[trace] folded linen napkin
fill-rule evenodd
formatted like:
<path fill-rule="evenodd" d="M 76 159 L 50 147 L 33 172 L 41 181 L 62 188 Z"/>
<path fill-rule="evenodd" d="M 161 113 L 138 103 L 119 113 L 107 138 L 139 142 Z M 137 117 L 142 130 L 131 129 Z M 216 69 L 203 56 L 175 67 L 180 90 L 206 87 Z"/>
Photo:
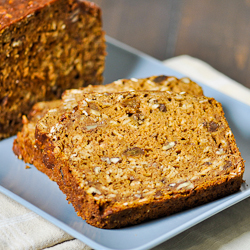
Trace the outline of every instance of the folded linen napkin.
<path fill-rule="evenodd" d="M 39 249 L 62 250 L 66 249 L 77 250 L 89 250 L 90 248 L 86 245 L 63 231 L 33 212 L 27 209 L 0 192 L 0 250 L 5 250 L 12 249 L 16 250 L 29 249 Z M 250 214 L 249 209 L 250 203 L 250 199 L 247 199 L 242 202 L 230 208 L 195 226 L 181 234 L 153 249 L 156 250 L 164 249 L 167 250 L 183 249 L 188 250 L 219 249 L 224 250 L 243 249 L 249 249 L 250 243 Z M 163 61 L 165 65 L 176 70 L 193 79 L 204 83 L 237 99 L 250 105 L 250 90 L 230 79 L 200 60 L 185 55 Z"/>
<path fill-rule="evenodd" d="M 0 250 L 7 250 L 11 249 L 15 250 L 38 249 L 44 249 L 48 248 L 52 250 L 62 250 L 66 249 L 77 250 L 89 250 L 90 248 L 83 243 L 69 235 L 62 230 L 52 224 L 33 212 L 1 193 L 0 194 Z"/>
<path fill-rule="evenodd" d="M 186 55 L 182 55 L 164 61 L 163 63 L 167 66 L 189 77 L 195 81 L 199 81 L 225 94 L 246 104 L 250 105 L 250 89 L 247 88 L 218 71 L 213 68 L 208 64 L 196 58 Z"/>

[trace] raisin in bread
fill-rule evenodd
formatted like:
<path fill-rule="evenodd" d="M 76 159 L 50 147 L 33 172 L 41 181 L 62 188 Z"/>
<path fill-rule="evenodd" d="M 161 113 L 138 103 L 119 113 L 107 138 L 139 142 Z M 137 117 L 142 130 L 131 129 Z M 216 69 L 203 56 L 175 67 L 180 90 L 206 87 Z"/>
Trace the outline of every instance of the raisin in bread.
<path fill-rule="evenodd" d="M 105 58 L 105 40 L 102 28 L 101 12 L 100 8 L 91 2 L 74 0 L 38 0 L 34 1 L 26 0 L 16 0 L 8 1 L 1 1 L 0 28 L 0 135 L 0 140 L 15 134 L 21 129 L 22 123 L 22 115 L 27 115 L 33 104 L 39 101 L 58 99 L 65 89 L 82 87 L 91 84 L 101 84 L 103 80 L 103 74 Z"/>
<path fill-rule="evenodd" d="M 43 159 L 45 164 L 52 169 L 54 177 L 60 188 L 65 193 L 79 215 L 91 225 L 102 228 L 117 228 L 164 216 L 214 200 L 240 190 L 244 168 L 244 163 L 232 133 L 225 118 L 221 104 L 212 98 L 193 96 L 184 93 L 176 94 L 167 92 L 135 91 L 120 93 L 97 93 L 83 94 L 82 99 L 77 106 L 65 112 L 55 125 L 44 143 Z"/>

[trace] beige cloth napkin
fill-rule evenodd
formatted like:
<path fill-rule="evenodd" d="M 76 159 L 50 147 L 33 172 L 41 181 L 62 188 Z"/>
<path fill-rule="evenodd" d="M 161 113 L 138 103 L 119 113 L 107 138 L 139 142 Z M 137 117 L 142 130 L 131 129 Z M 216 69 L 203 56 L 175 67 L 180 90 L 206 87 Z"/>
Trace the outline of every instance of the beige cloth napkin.
<path fill-rule="evenodd" d="M 78 240 L 74 238 L 33 212 L 27 209 L 0 192 L 0 250 L 6 250 L 11 249 L 15 250 L 32 249 L 64 250 L 89 250 L 90 248 Z M 174 250 L 180 249 L 191 250 L 201 250 L 206 249 L 219 250 L 250 249 L 250 198 L 222 212 L 167 241 L 154 249 L 157 250 L 169 249 Z M 250 105 L 250 90 L 242 86 L 229 78 L 218 72 L 205 63 L 197 59 L 187 56 L 179 56 L 165 61 L 164 64 L 180 72 L 194 80 L 197 80 L 225 93 Z"/>
<path fill-rule="evenodd" d="M 17 250 L 44 249 L 48 248 L 51 250 L 89 250 L 90 248 L 83 243 L 69 235 L 62 230 L 52 224 L 33 212 L 1 193 L 0 194 L 0 250 Z"/>
<path fill-rule="evenodd" d="M 250 89 L 247 88 L 218 71 L 213 68 L 208 64 L 196 58 L 191 57 L 187 55 L 180 55 L 182 56 L 175 57 L 164 61 L 163 63 L 167 66 L 189 77 L 193 80 L 199 81 L 225 94 L 249 105 L 250 105 Z"/>

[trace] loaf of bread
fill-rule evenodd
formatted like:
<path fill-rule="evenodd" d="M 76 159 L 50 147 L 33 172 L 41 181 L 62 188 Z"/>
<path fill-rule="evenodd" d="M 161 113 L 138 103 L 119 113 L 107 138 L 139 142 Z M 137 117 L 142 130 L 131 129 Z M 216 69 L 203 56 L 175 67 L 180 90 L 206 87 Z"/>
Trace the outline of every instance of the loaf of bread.
<path fill-rule="evenodd" d="M 38 101 L 58 99 L 64 90 L 70 88 L 77 88 L 91 84 L 101 84 L 103 80 L 104 61 L 105 59 L 105 45 L 104 34 L 102 29 L 101 10 L 94 3 L 86 1 L 70 0 L 13 0 L 9 1 L 2 1 L 0 8 L 0 126 L 0 139 L 16 134 L 21 128 L 22 115 L 27 115 L 32 106 Z"/>
<path fill-rule="evenodd" d="M 93 92 L 114 92 L 128 90 L 151 90 L 153 89 L 180 92 L 184 91 L 196 95 L 202 95 L 203 93 L 202 89 L 199 85 L 187 78 L 178 79 L 172 76 L 162 76 L 153 76 L 143 79 L 124 79 L 105 85 L 96 85 L 94 86 L 90 85 L 80 90 L 76 89 L 66 90 L 63 94 L 62 101 L 59 100 L 47 102 L 41 102 L 34 105 L 28 117 L 23 116 L 23 126 L 22 131 L 18 132 L 13 144 L 13 150 L 19 159 L 23 159 L 27 163 L 33 164 L 36 168 L 49 176 L 49 178 L 53 179 L 52 170 L 45 166 L 42 160 L 42 151 L 43 145 L 39 145 L 39 150 L 35 144 L 35 128 L 38 120 L 39 120 L 47 113 L 47 116 L 40 121 L 38 127 L 45 123 L 47 128 L 46 132 L 42 130 L 43 138 L 52 128 L 54 123 L 57 123 L 60 115 L 64 113 L 66 108 L 73 108 L 81 98 L 84 93 Z M 51 111 L 46 113 L 49 109 Z M 44 129 L 43 125 L 41 129 Z"/>
<path fill-rule="evenodd" d="M 54 179 L 73 205 L 78 214 L 90 224 L 100 228 L 118 228 L 161 217 L 199 205 L 238 191 L 241 187 L 244 170 L 244 162 L 236 145 L 234 137 L 225 118 L 221 104 L 212 98 L 189 95 L 183 92 L 176 94 L 171 92 L 151 91 L 133 91 L 117 93 L 93 93 L 83 94 L 77 106 L 66 110 L 60 117 L 48 133 L 44 130 L 46 136 L 38 136 L 39 145 L 43 145 L 43 159 L 46 166 L 52 170 Z"/>

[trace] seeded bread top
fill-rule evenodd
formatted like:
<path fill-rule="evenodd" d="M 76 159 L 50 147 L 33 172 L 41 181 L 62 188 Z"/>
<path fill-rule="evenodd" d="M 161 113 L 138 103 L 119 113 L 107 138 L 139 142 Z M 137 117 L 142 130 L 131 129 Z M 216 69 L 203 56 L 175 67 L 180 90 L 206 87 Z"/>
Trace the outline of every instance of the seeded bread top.
<path fill-rule="evenodd" d="M 11 24 L 21 20 L 26 17 L 32 17 L 36 11 L 38 11 L 46 6 L 49 6 L 57 1 L 58 0 L 35 0 L 37 1 L 29 0 L 3 0 L 5 1 L 1 1 L 0 12 L 0 30 Z M 64 1 L 68 4 L 76 4 L 82 7 L 82 11 L 89 11 L 93 14 L 98 15 L 100 15 L 100 9 L 92 3 L 93 2 L 72 0 L 67 3 L 67 1 Z"/>
<path fill-rule="evenodd" d="M 240 176 L 244 171 L 244 164 L 232 133 L 224 116 L 221 104 L 212 98 L 202 96 L 198 97 L 188 95 L 184 93 L 178 94 L 165 92 L 135 91 L 120 93 L 101 93 L 83 94 L 78 106 L 65 113 L 59 122 L 54 125 L 49 136 L 49 141 L 44 150 L 44 158 L 47 166 L 54 167 L 61 164 L 67 164 L 74 178 L 72 180 L 97 202 L 114 210 L 119 207 L 130 207 L 149 202 L 156 199 L 163 200 L 177 193 L 183 193 L 221 183 L 231 176 Z"/>
<path fill-rule="evenodd" d="M 81 99 L 81 95 L 85 93 L 96 92 L 116 92 L 141 90 L 164 91 L 172 91 L 177 93 L 181 92 L 185 92 L 189 94 L 198 95 L 198 96 L 203 95 L 203 91 L 201 87 L 190 79 L 186 77 L 179 79 L 173 76 L 159 75 L 161 76 L 152 76 L 147 78 L 135 79 L 137 78 L 125 79 L 121 79 L 109 84 L 105 85 L 90 85 L 84 88 L 72 90 L 67 90 L 62 94 L 62 100 Z"/>
<path fill-rule="evenodd" d="M 120 92 L 124 91 L 145 90 L 169 91 L 180 92 L 184 92 L 195 95 L 203 95 L 202 89 L 199 85 L 192 81 L 188 78 L 184 78 L 178 79 L 176 77 L 170 76 L 160 75 L 162 76 L 152 76 L 147 78 L 137 79 L 134 78 L 130 79 L 122 79 L 106 85 L 90 85 L 84 88 L 80 89 L 74 89 L 66 90 L 62 96 L 63 103 L 60 107 L 52 109 L 37 123 L 36 135 L 38 147 L 43 148 L 43 145 L 39 142 L 44 140 L 50 132 L 52 128 L 58 121 L 60 117 L 64 114 L 66 110 L 70 109 L 77 105 L 78 101 L 80 101 L 84 93 L 97 92 Z"/>

